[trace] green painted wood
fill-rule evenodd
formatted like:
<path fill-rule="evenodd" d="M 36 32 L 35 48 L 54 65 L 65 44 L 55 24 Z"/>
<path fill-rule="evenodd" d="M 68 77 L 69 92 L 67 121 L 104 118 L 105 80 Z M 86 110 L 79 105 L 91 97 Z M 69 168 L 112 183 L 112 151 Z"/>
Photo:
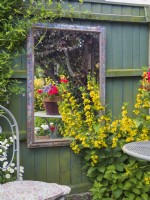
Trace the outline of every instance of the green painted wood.
<path fill-rule="evenodd" d="M 82 5 L 81 3 L 80 10 L 82 12 L 86 12 L 86 13 L 90 12 L 91 14 L 91 3 L 83 3 Z"/>
<path fill-rule="evenodd" d="M 140 29 L 139 25 L 137 25 L 133 24 L 133 28 L 132 33 L 133 37 L 132 35 L 133 41 L 133 45 L 132 50 L 133 54 L 132 63 L 132 67 L 136 69 L 138 67 L 140 67 L 140 55 L 139 57 L 140 53 L 140 44 L 139 40 L 140 36 Z"/>
<path fill-rule="evenodd" d="M 21 121 L 20 130 L 26 130 L 27 120 L 26 115 L 27 117 L 27 109 L 25 109 L 27 105 L 26 94 L 26 86 L 27 84 L 26 79 L 21 80 L 22 84 L 21 84 L 24 89 L 25 89 L 24 93 L 20 95 L 21 97 Z"/>
<path fill-rule="evenodd" d="M 113 78 L 106 78 L 106 108 L 107 112 L 110 111 L 114 110 L 113 109 Z"/>
<path fill-rule="evenodd" d="M 140 8 L 140 16 L 145 16 L 145 12 L 144 8 L 140 7 L 139 10 Z"/>
<path fill-rule="evenodd" d="M 112 6 L 111 5 L 107 5 L 103 4 L 100 6 L 102 6 L 102 10 L 101 8 L 103 14 L 111 14 L 112 13 L 111 8 L 112 10 Z"/>
<path fill-rule="evenodd" d="M 40 148 L 35 150 L 33 151 L 35 151 L 34 154 L 35 154 L 34 157 L 34 161 L 35 169 L 34 167 L 35 180 L 42 181 L 46 181 L 47 177 L 47 164 L 46 166 L 47 159 L 46 148 Z"/>
<path fill-rule="evenodd" d="M 70 179 L 71 185 L 79 184 L 83 181 L 81 180 L 82 170 L 81 161 L 79 156 L 74 154 L 74 153 L 71 149 L 71 165 L 70 163 L 71 167 L 71 181 Z"/>
<path fill-rule="evenodd" d="M 132 97 L 133 90 L 132 77 L 128 78 L 130 77 L 126 78 L 124 78 L 123 83 L 123 89 L 122 87 L 123 93 L 123 98 L 122 96 L 123 102 L 128 103 L 128 112 L 131 117 L 132 113 L 132 109 L 134 105 L 133 104 L 133 95 Z"/>
<path fill-rule="evenodd" d="M 132 10 L 131 6 L 122 6 L 122 15 L 132 15 Z"/>
<path fill-rule="evenodd" d="M 132 15 L 135 16 L 139 16 L 140 14 L 140 9 L 137 7 L 133 7 L 132 10 Z"/>
<path fill-rule="evenodd" d="M 122 96 L 123 98 L 122 94 L 123 96 L 123 89 L 122 91 L 123 84 L 121 79 L 119 78 L 114 78 L 112 84 L 113 84 L 112 88 L 113 86 L 112 91 L 113 89 L 112 94 L 113 98 L 112 105 L 112 114 L 113 118 L 117 117 L 118 118 L 121 114 L 121 109 L 123 101 Z"/>
<path fill-rule="evenodd" d="M 24 177 L 23 175 L 24 180 L 34 180 L 35 178 L 35 163 L 34 161 L 35 157 L 34 153 L 34 149 L 28 149 L 27 146 L 26 142 L 21 142 L 20 148 L 21 158 L 21 164 L 24 168 Z M 40 171 L 39 172 L 40 174 Z"/>
<path fill-rule="evenodd" d="M 142 72 L 142 70 L 140 69 L 112 69 L 114 70 L 109 69 L 107 70 L 106 71 L 106 77 L 128 77 L 141 76 Z"/>
<path fill-rule="evenodd" d="M 71 171 L 70 160 L 70 148 L 68 147 L 62 147 L 60 148 L 59 149 L 59 163 L 60 161 L 59 166 L 59 176 L 60 180 L 59 178 L 61 184 L 70 184 L 70 174 L 71 176 L 70 171 Z"/>
<path fill-rule="evenodd" d="M 22 70 L 26 70 L 27 57 L 26 54 L 25 49 L 26 51 L 26 45 L 22 51 L 21 60 L 21 68 Z"/>
<path fill-rule="evenodd" d="M 112 6 L 112 14 L 121 15 L 122 13 L 122 11 L 120 6 L 116 5 L 117 6 Z"/>
<path fill-rule="evenodd" d="M 22 79 L 22 78 L 26 79 L 27 77 L 27 71 L 25 70 L 20 70 L 22 69 L 16 70 L 15 68 L 14 73 L 12 77 L 13 78 Z"/>
<path fill-rule="evenodd" d="M 145 7 L 145 11 L 146 21 L 149 22 L 150 22 L 150 7 Z"/>
<path fill-rule="evenodd" d="M 78 12 L 79 10 L 80 12 L 81 6 L 78 2 L 73 2 L 72 1 L 71 6 L 74 10 L 74 11 Z M 68 2 L 68 8 L 70 4 Z"/>
<path fill-rule="evenodd" d="M 102 12 L 101 9 L 102 11 L 101 4 L 98 4 L 92 3 L 91 8 L 91 12 L 94 13 L 101 13 Z"/>
<path fill-rule="evenodd" d="M 18 56 L 14 58 L 13 61 L 13 68 L 16 69 L 16 70 L 21 68 L 21 58 L 22 57 Z"/>
<path fill-rule="evenodd" d="M 113 57 L 112 68 L 115 68 L 116 69 L 121 67 L 122 65 L 123 60 L 122 59 L 122 48 L 123 50 L 122 43 L 123 45 L 122 38 L 122 26 L 119 22 L 118 24 L 113 24 L 112 29 L 112 55 Z"/>
<path fill-rule="evenodd" d="M 106 27 L 106 36 L 107 40 L 106 43 L 107 41 L 106 50 L 106 65 L 107 69 L 112 69 L 113 63 L 113 57 L 114 59 L 113 52 L 113 43 L 114 45 L 113 41 L 112 26 L 112 24 L 111 23 L 107 23 L 103 25 Z"/>
<path fill-rule="evenodd" d="M 122 64 L 123 68 L 132 68 L 132 58 L 133 60 L 132 52 L 133 54 L 132 49 L 132 28 L 130 24 L 124 24 L 126 25 L 122 26 L 122 44 L 123 42 L 122 51 Z"/>
<path fill-rule="evenodd" d="M 140 56 L 139 54 L 140 58 L 140 66 L 148 66 L 148 26 L 143 26 L 145 25 L 140 24 L 140 39 L 139 37 L 140 43 Z"/>
<path fill-rule="evenodd" d="M 59 183 L 59 172 L 60 174 L 59 169 L 59 147 L 54 147 L 56 148 L 48 148 L 46 149 L 47 153 L 47 163 L 46 161 L 47 169 L 47 182 L 54 182 Z"/>
<path fill-rule="evenodd" d="M 85 19 L 97 20 L 114 21 L 134 22 L 141 22 L 145 23 L 146 21 L 146 17 L 144 7 L 137 5 L 139 6 L 134 5 L 136 6 L 121 4 L 119 4 L 110 2 L 105 3 L 101 3 L 101 1 L 97 2 L 98 1 L 86 1 L 82 4 L 79 4 L 78 1 L 68 1 L 66 0 L 65 3 L 62 3 L 62 6 L 66 11 L 63 16 L 68 18 Z M 47 9 L 52 9 L 55 11 L 56 5 L 57 7 L 56 2 L 52 2 L 54 3 L 50 6 L 49 7 L 45 5 Z M 74 8 L 74 13 L 73 11 L 69 12 L 68 10 L 70 6 L 71 7 Z M 29 6 L 26 4 L 24 4 L 23 11 Z M 38 13 L 38 7 L 35 12 Z M 138 11 L 139 9 L 139 13 Z"/>
<path fill-rule="evenodd" d="M 22 112 L 21 114 L 22 107 L 21 102 L 22 104 L 21 99 L 21 95 L 16 95 L 14 94 L 11 99 L 11 104 L 9 109 L 10 109 L 12 113 L 15 117 L 17 121 L 19 128 L 20 129 L 21 129 L 22 123 L 21 118 Z"/>
<path fill-rule="evenodd" d="M 80 193 L 87 192 L 91 189 L 92 185 L 92 183 L 90 182 L 86 182 L 88 183 L 82 183 L 74 185 L 71 185 L 71 193 L 75 193 L 79 194 Z"/>

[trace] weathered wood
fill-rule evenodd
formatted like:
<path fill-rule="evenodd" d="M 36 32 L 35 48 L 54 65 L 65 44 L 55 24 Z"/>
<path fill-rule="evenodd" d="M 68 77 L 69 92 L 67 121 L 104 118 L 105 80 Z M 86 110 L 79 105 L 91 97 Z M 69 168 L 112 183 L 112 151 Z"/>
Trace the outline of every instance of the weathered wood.
<path fill-rule="evenodd" d="M 35 165 L 34 168 L 35 180 L 41 181 L 45 181 L 47 178 L 47 169 L 46 160 L 47 162 L 46 148 L 41 148 L 43 149 L 36 149 L 36 152 L 34 149 L 34 161 Z"/>
<path fill-rule="evenodd" d="M 59 181 L 60 178 L 58 177 L 60 177 L 59 172 L 60 174 L 59 163 L 59 147 L 54 147 L 56 148 L 48 148 L 46 149 L 47 153 L 47 160 L 46 164 L 47 168 L 47 182 L 54 182 L 59 183 L 60 179 Z"/>
<path fill-rule="evenodd" d="M 59 173 L 60 183 L 63 184 L 70 184 L 70 173 L 71 169 L 70 162 L 70 148 L 68 147 L 61 147 L 63 148 L 59 149 Z"/>

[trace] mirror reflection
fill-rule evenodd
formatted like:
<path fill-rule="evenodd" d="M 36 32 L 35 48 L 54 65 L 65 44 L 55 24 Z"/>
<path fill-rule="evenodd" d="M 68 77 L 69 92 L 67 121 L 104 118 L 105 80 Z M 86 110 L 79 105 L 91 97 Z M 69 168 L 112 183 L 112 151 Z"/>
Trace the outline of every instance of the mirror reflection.
<path fill-rule="evenodd" d="M 94 76 L 98 82 L 100 78 L 100 67 L 102 63 L 100 59 L 100 52 L 103 57 L 100 36 L 101 30 L 94 28 L 90 28 L 90 29 L 77 26 L 73 27 L 74 26 L 69 27 L 69 25 L 56 26 L 51 27 L 35 26 L 30 33 L 31 41 L 29 37 L 28 44 L 28 52 L 31 47 L 34 58 L 34 63 L 28 65 L 28 70 L 30 67 L 34 67 L 33 74 L 33 82 L 34 110 L 33 108 L 34 116 L 34 134 L 30 140 L 30 143 L 43 142 L 48 142 L 52 141 L 54 142 L 65 141 L 68 139 L 62 137 L 61 132 L 63 129 L 63 123 L 61 117 L 59 113 L 58 105 L 61 100 L 61 93 L 62 87 L 67 87 L 68 81 L 69 83 L 70 91 L 76 95 L 80 100 L 81 94 L 80 90 L 79 92 L 79 87 L 86 86 L 87 80 L 87 76 L 89 73 Z M 28 74 L 28 83 L 31 78 Z M 29 66 L 30 65 L 35 65 L 33 66 Z M 29 104 L 29 98 L 28 101 Z"/>

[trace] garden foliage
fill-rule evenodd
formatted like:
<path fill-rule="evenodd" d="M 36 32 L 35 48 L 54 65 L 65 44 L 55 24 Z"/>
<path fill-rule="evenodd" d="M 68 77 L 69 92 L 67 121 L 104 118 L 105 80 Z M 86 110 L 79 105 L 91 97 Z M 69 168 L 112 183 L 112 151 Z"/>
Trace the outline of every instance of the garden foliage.
<path fill-rule="evenodd" d="M 30 5 L 26 6 L 26 1 L 16 0 L 5 0 L 0 2 L 0 31 L 0 84 L 1 88 L 0 95 L 0 103 L 3 105 L 8 104 L 12 94 L 18 94 L 24 91 L 21 87 L 20 88 L 21 84 L 18 80 L 12 79 L 12 75 L 14 74 L 14 70 L 16 66 L 13 61 L 14 59 L 18 58 L 22 55 L 26 55 L 26 50 L 22 48 L 26 45 L 25 44 L 27 35 L 29 30 L 34 23 L 41 22 L 53 22 L 56 18 L 60 18 L 62 14 L 61 4 L 58 1 L 55 5 L 55 11 L 45 9 L 44 5 L 39 1 L 31 1 Z M 46 1 L 46 5 L 53 8 L 53 1 L 49 0 L 50 1 Z"/>
<path fill-rule="evenodd" d="M 17 175 L 17 171 L 15 159 L 14 157 L 14 161 L 13 159 L 12 163 L 10 163 L 9 154 L 10 154 L 10 150 L 9 150 L 11 147 L 13 143 L 13 140 L 16 140 L 16 136 L 12 136 L 7 139 L 5 138 L 1 135 L 0 138 L 0 168 L 1 166 L 0 171 L 0 183 L 5 183 L 7 182 L 16 180 Z M 20 179 L 21 181 L 24 171 L 24 169 L 21 165 L 20 167 Z"/>
<path fill-rule="evenodd" d="M 104 113 L 105 107 L 102 106 L 99 98 L 100 94 L 98 84 L 95 79 L 89 76 L 88 79 L 86 88 L 81 87 L 80 90 L 82 93 L 82 99 L 80 102 L 75 98 L 73 94 L 68 91 L 63 94 L 63 100 L 59 106 L 60 111 L 65 128 L 63 131 L 63 135 L 72 139 L 71 147 L 74 152 L 81 156 L 82 160 L 84 160 L 84 168 L 87 172 L 87 176 L 92 180 L 93 184 L 91 191 L 93 195 L 93 200 L 144 200 L 148 200 L 150 196 L 150 164 L 145 161 L 138 160 L 123 153 L 122 146 L 128 142 L 143 140 L 150 140 L 150 117 L 148 113 L 150 106 L 150 72 L 145 72 L 138 91 L 135 107 L 133 111 L 133 118 L 128 115 L 127 103 L 122 106 L 122 116 L 118 119 L 113 120 L 110 114 Z"/>

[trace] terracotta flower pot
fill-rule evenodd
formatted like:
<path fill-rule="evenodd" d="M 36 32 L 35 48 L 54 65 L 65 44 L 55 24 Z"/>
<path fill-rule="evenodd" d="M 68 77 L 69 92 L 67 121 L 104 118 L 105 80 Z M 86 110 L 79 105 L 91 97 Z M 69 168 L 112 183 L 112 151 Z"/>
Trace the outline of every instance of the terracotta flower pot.
<path fill-rule="evenodd" d="M 59 115 L 58 104 L 56 103 L 62 99 L 59 97 L 54 97 L 49 99 L 48 97 L 44 98 L 43 100 L 46 112 L 46 114 L 51 115 Z"/>

